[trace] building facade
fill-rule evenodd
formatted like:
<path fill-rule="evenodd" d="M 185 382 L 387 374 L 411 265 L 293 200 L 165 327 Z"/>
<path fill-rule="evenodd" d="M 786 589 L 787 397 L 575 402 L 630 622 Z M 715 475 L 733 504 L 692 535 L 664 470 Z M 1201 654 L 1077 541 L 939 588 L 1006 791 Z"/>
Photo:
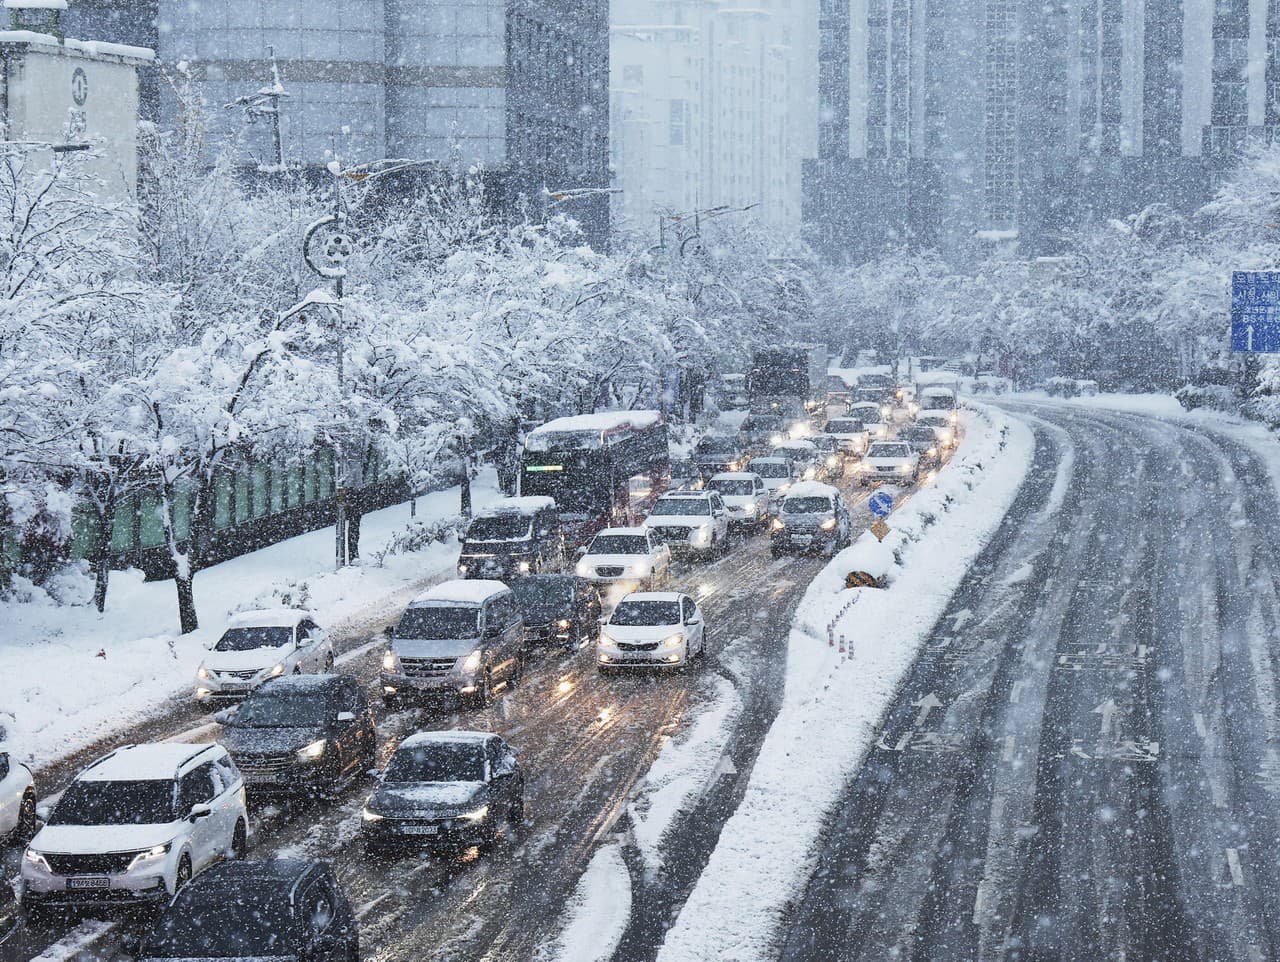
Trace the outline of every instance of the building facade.
<path fill-rule="evenodd" d="M 822 105 L 818 158 L 805 166 L 806 224 L 814 244 L 829 256 L 867 256 L 895 241 L 936 247 L 962 261 L 1002 247 L 1033 255 L 1052 253 L 1061 245 L 1061 231 L 1081 222 L 1126 214 L 1157 201 L 1185 210 L 1199 205 L 1248 140 L 1269 140 L 1280 113 L 1280 3 L 1273 0 L 889 0 L 822 0 L 819 47 Z"/>

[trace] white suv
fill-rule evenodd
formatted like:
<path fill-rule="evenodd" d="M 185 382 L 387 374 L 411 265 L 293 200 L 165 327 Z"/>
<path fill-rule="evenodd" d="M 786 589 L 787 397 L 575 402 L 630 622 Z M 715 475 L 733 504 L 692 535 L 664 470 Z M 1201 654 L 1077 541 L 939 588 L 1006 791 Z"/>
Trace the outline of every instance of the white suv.
<path fill-rule="evenodd" d="M 714 557 L 727 551 L 729 539 L 728 511 L 720 493 L 714 490 L 668 493 L 657 499 L 644 524 L 654 536 L 668 545 L 674 555 L 698 555 L 702 557 Z"/>
<path fill-rule="evenodd" d="M 129 746 L 116 750 L 85 768 L 68 787 L 24 853 L 21 868 L 21 903 L 29 918 L 36 924 L 45 911 L 94 904 L 129 906 L 166 903 L 186 881 L 222 857 L 242 858 L 247 848 L 248 822 L 244 782 L 232 759 L 221 745 L 164 744 Z"/>
<path fill-rule="evenodd" d="M 920 469 L 920 456 L 908 441 L 877 441 L 872 444 L 862 462 L 858 478 L 860 485 L 867 486 L 886 481 L 902 484 L 913 484 L 918 480 Z"/>
<path fill-rule="evenodd" d="M 36 802 L 33 777 L 29 769 L 18 762 L 4 746 L 0 744 L 0 845 L 8 840 L 24 841 L 35 833 L 36 826 Z"/>
<path fill-rule="evenodd" d="M 334 668 L 334 652 L 332 644 L 312 613 L 304 609 L 277 608 L 242 612 L 232 616 L 224 633 L 212 647 L 197 672 L 196 702 L 202 707 L 212 710 L 241 700 L 268 679 L 286 674 L 329 673 Z"/>

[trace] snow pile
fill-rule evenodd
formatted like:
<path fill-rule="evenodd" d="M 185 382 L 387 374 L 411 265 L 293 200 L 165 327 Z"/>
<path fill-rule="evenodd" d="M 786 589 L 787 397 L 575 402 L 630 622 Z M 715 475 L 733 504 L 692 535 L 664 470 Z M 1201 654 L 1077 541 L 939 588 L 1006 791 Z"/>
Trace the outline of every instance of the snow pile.
<path fill-rule="evenodd" d="M 846 783 L 874 742 L 876 727 L 965 571 L 990 539 L 1014 499 L 1033 457 L 1034 441 L 1030 428 L 1000 412 L 980 407 L 964 414 L 968 437 L 953 461 L 937 478 L 888 519 L 893 531 L 877 546 L 869 533 L 833 559 L 813 581 L 798 609 L 791 633 L 783 707 L 762 747 L 741 805 L 724 828 L 715 852 L 660 951 L 659 962 L 723 960 L 737 962 L 770 957 L 788 903 L 801 895 L 824 826 Z M 887 589 L 844 589 L 846 573 L 886 552 L 893 560 Z M 852 649 L 846 656 L 829 640 L 844 635 Z"/>
<path fill-rule="evenodd" d="M 613 844 L 602 848 L 594 855 L 570 900 L 567 923 L 549 953 L 540 953 L 540 958 L 549 958 L 561 962 L 603 962 L 613 956 L 629 921 L 631 902 L 630 876 L 619 844 Z"/>

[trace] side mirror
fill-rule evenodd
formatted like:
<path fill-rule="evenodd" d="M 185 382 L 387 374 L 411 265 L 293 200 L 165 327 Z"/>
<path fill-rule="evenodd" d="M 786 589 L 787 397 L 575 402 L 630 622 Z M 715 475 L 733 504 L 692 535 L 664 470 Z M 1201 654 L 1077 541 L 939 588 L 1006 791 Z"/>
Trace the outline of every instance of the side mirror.
<path fill-rule="evenodd" d="M 387 638 L 394 638 L 394 625 L 387 625 L 383 630 L 383 635 Z"/>
<path fill-rule="evenodd" d="M 191 809 L 188 818 L 193 823 L 203 818 L 210 816 L 213 811 L 211 806 L 207 804 L 196 804 Z"/>
<path fill-rule="evenodd" d="M 696 615 L 689 618 L 684 624 L 691 626 L 697 625 L 701 623 L 701 619 Z"/>
<path fill-rule="evenodd" d="M 220 725 L 226 726 L 231 723 L 236 710 L 234 706 L 217 711 L 213 716 L 215 721 Z"/>
<path fill-rule="evenodd" d="M 217 639 L 212 638 L 207 640 L 203 643 L 204 650 L 213 650 L 217 643 Z"/>
<path fill-rule="evenodd" d="M 578 548 L 576 552 L 577 556 L 581 557 L 585 556 L 588 552 L 588 547 L 584 545 Z"/>
<path fill-rule="evenodd" d="M 347 724 L 355 721 L 356 717 L 354 713 L 349 711 L 342 711 L 337 713 L 335 720 L 340 724 Z"/>

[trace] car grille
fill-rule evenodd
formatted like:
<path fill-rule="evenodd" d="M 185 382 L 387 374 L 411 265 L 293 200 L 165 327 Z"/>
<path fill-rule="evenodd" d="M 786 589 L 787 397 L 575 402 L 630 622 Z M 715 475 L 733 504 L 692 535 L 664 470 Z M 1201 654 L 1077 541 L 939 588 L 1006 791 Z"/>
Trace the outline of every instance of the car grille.
<path fill-rule="evenodd" d="M 623 651 L 640 651 L 649 652 L 657 650 L 659 646 L 658 642 L 646 643 L 628 643 L 618 642 L 618 648 Z"/>
<path fill-rule="evenodd" d="M 45 857 L 53 873 L 60 876 L 85 875 L 108 875 L 124 873 L 137 855 L 137 851 L 87 855 L 61 854 L 46 854 Z"/>
<path fill-rule="evenodd" d="M 438 677 L 448 674 L 453 668 L 456 662 L 456 658 L 418 658 L 401 656 L 400 661 L 402 672 L 406 677 Z"/>
<path fill-rule="evenodd" d="M 219 677 L 226 679 L 241 680 L 251 680 L 255 678 L 259 672 L 258 670 L 248 670 L 244 671 L 221 671 L 217 673 Z"/>
<path fill-rule="evenodd" d="M 599 566 L 595 569 L 597 576 L 605 578 L 616 578 L 622 575 L 624 570 L 623 566 Z"/>
<path fill-rule="evenodd" d="M 684 542 L 688 540 L 690 529 L 685 527 L 675 526 L 652 526 L 651 530 L 655 537 L 664 542 Z"/>
<path fill-rule="evenodd" d="M 255 781 L 272 780 L 289 769 L 295 759 L 292 753 L 284 754 L 238 754 L 234 756 L 235 763 L 247 781 Z"/>

